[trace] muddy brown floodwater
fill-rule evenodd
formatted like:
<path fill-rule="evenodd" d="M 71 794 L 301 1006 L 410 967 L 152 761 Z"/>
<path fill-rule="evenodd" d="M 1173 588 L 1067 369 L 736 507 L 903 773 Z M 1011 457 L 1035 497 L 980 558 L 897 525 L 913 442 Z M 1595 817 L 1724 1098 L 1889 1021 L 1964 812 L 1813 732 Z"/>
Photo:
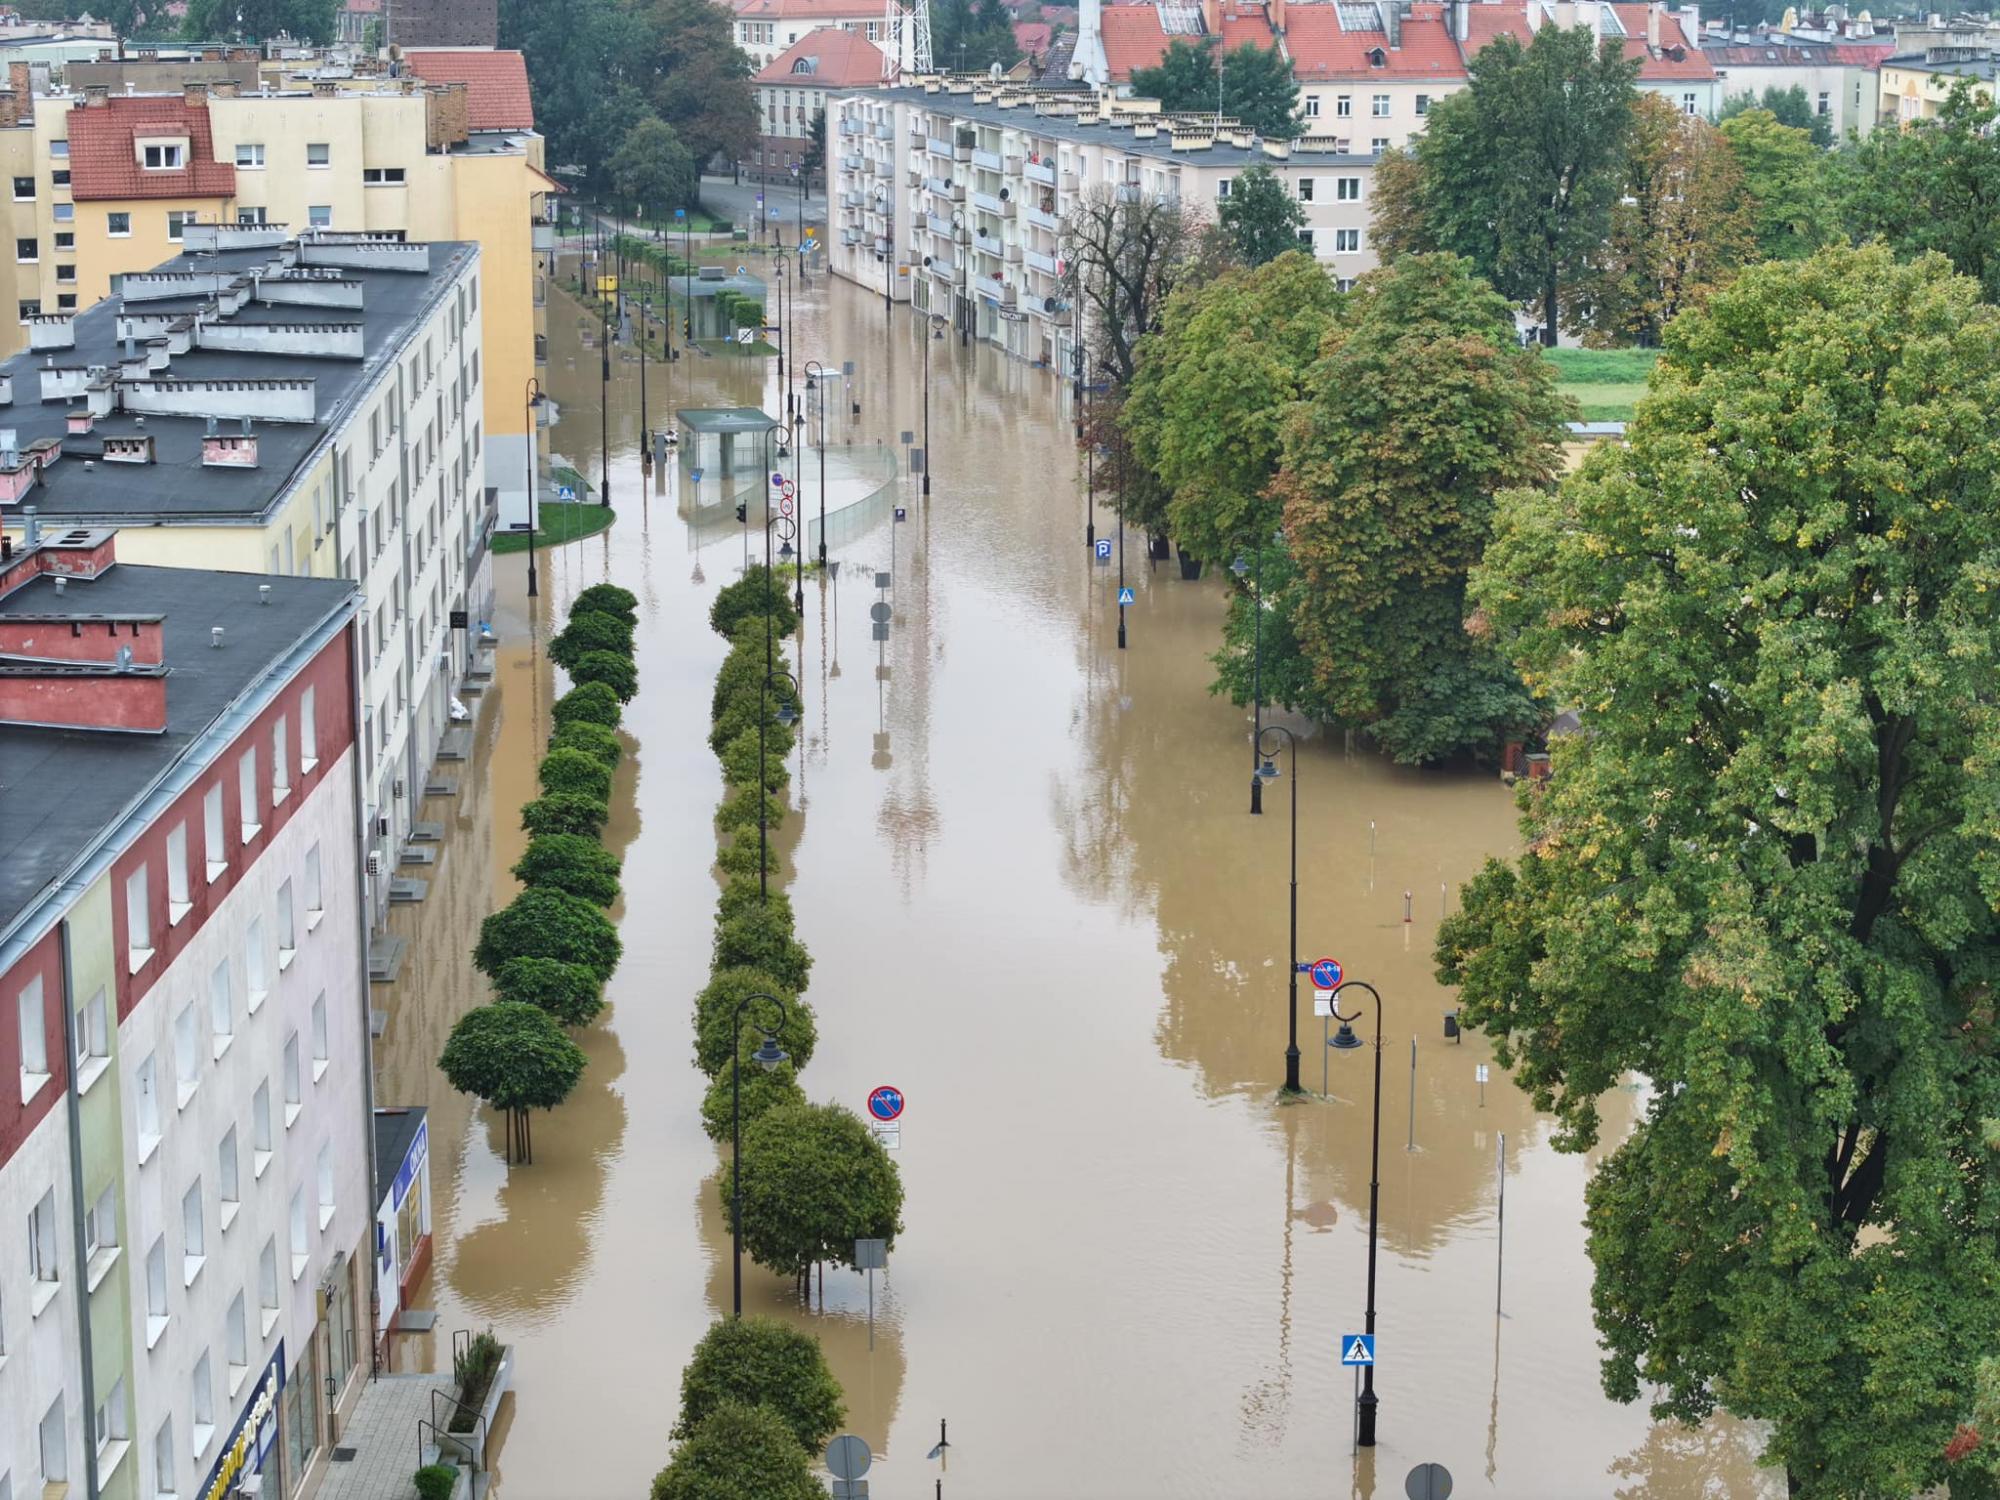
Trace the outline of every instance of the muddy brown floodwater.
<path fill-rule="evenodd" d="M 1778 1494 L 1746 1425 L 1661 1426 L 1600 1392 L 1581 1216 L 1589 1160 L 1551 1150 L 1547 1123 L 1499 1073 L 1480 1095 L 1481 1038 L 1446 1042 L 1429 952 L 1442 898 L 1515 836 L 1511 795 L 1489 776 L 1409 772 L 1313 737 L 1251 818 L 1246 716 L 1207 691 L 1224 594 L 1128 547 L 1130 649 L 1116 650 L 1115 570 L 1092 566 L 1067 410 L 1052 375 L 947 342 L 932 344 L 933 496 L 895 530 L 894 628 L 885 647 L 870 639 L 871 573 L 892 566 L 887 515 L 835 549 L 840 577 L 809 583 L 799 671 L 807 718 L 783 840 L 822 1033 L 805 1088 L 858 1109 L 875 1084 L 902 1088 L 906 1227 L 877 1286 L 875 1349 L 868 1350 L 862 1277 L 829 1273 L 824 1312 L 799 1307 L 786 1280 L 746 1267 L 746 1302 L 818 1334 L 877 1463 L 869 1479 L 878 1498 L 1053 1497 L 1398 1495 L 1414 1462 L 1445 1463 L 1463 1496 L 1683 1498 Z M 428 902 L 393 914 L 412 947 L 379 1048 L 382 1099 L 430 1105 L 437 1252 L 424 1290 L 442 1329 L 492 1327 L 520 1352 L 495 1472 L 503 1500 L 639 1497 L 666 1458 L 682 1362 L 728 1299 L 728 1224 L 715 1198 L 719 1155 L 699 1129 L 688 1007 L 708 968 L 718 770 L 705 744 L 711 678 L 723 652 L 704 615 L 744 554 L 735 524 L 697 531 L 672 476 L 641 487 L 637 369 L 614 364 L 610 531 L 544 557 L 532 630 L 521 557 L 500 558 L 504 647 Z M 608 840 L 625 855 L 624 952 L 577 1097 L 536 1124 L 534 1165 L 506 1168 L 496 1120 L 445 1089 L 433 1063 L 454 1018 L 485 994 L 466 957 L 480 916 L 507 897 L 554 677 L 538 646 L 578 588 L 607 578 L 640 594 L 640 677 Z M 1279 1106 L 1286 1034 L 1287 840 L 1298 795 L 1301 956 L 1333 955 L 1385 995 L 1379 1342 L 1380 1448 L 1352 1454 L 1352 1381 L 1336 1346 L 1364 1323 L 1370 1054 L 1324 1052 L 1308 986 L 1299 1023 L 1310 1100 Z M 864 448 L 921 428 L 921 346 L 910 316 L 816 277 L 793 331 L 801 357 L 856 364 L 842 438 Z M 597 361 L 573 304 L 554 297 L 547 382 L 563 408 L 553 447 L 593 478 L 600 471 Z M 649 372 L 650 407 L 784 403 L 771 362 L 713 357 Z M 1505 1315 L 1496 1318 L 1496 1151 L 1505 1133 Z M 1633 1090 L 1606 1101 L 1607 1135 L 1628 1125 L 1640 1101 Z M 408 1339 L 399 1365 L 436 1357 L 427 1340 Z M 926 1456 L 948 1418 L 948 1468 Z"/>

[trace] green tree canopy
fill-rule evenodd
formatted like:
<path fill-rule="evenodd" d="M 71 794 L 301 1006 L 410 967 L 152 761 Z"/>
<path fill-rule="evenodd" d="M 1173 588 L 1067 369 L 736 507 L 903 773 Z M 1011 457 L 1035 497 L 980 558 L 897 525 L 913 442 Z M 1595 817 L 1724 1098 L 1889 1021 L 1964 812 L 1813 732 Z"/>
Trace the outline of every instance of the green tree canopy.
<path fill-rule="evenodd" d="M 1902 257 L 1935 250 L 1949 257 L 1958 272 L 1978 280 L 1987 301 L 2000 301 L 2000 139 L 1993 131 L 1998 108 L 1968 80 L 1958 82 L 1935 118 L 1918 120 L 1901 130 L 1888 121 L 1841 158 L 1842 208 L 1850 230 L 1859 238 L 1880 235 Z"/>
<path fill-rule="evenodd" d="M 189 41 L 247 40 L 260 41 L 285 36 L 309 43 L 327 44 L 335 40 L 338 7 L 334 0 L 189 0 L 182 24 L 182 36 Z M 104 15 L 101 7 L 92 14 Z"/>
<path fill-rule="evenodd" d="M 704 1134 L 716 1142 L 728 1141 L 735 1126 L 739 1082 L 741 1121 L 745 1127 L 771 1109 L 807 1102 L 806 1097 L 797 1080 L 797 1069 L 790 1060 L 768 1069 L 746 1057 L 734 1075 L 727 1067 L 712 1077 L 704 1091 L 700 1109 Z"/>
<path fill-rule="evenodd" d="M 603 1009 L 602 982 L 594 971 L 584 966 L 547 958 L 514 958 L 501 965 L 493 982 L 497 998 L 536 1005 L 567 1025 L 584 1025 L 593 1019 Z"/>
<path fill-rule="evenodd" d="M 775 1318 L 753 1316 L 718 1320 L 700 1340 L 682 1373 L 680 1414 L 671 1436 L 685 1441 L 708 1415 L 726 1402 L 767 1407 L 780 1415 L 801 1447 L 816 1456 L 838 1429 L 845 1414 L 844 1400 L 816 1338 Z"/>
<path fill-rule="evenodd" d="M 797 1443 L 783 1416 L 769 1406 L 750 1406 L 728 1401 L 717 1404 L 677 1448 L 670 1462 L 653 1480 L 649 1500 L 825 1500 L 826 1486 L 813 1474 L 809 1454 Z"/>
<path fill-rule="evenodd" d="M 532 839 L 511 873 L 526 886 L 555 888 L 607 908 L 620 897 L 620 859 L 594 839 L 583 835 L 558 833 Z"/>
<path fill-rule="evenodd" d="M 626 135 L 606 166 L 620 202 L 639 208 L 649 215 L 664 216 L 663 210 L 691 205 L 697 200 L 698 176 L 695 160 L 672 127 L 656 115 L 648 113 Z"/>
<path fill-rule="evenodd" d="M 1765 259 L 1798 259 L 1808 255 L 1835 237 L 1835 221 L 1827 180 L 1828 156 L 1813 145 L 1807 133 L 1783 124 L 1764 109 L 1743 111 L 1723 121 L 1720 128 L 1734 153 L 1750 203 L 1758 252 Z"/>
<path fill-rule="evenodd" d="M 550 661 L 566 670 L 572 669 L 581 656 L 593 651 L 609 651 L 632 656 L 634 627 L 619 616 L 604 612 L 591 611 L 573 614 L 566 627 L 549 640 L 547 650 Z"/>
<path fill-rule="evenodd" d="M 600 583 L 585 588 L 578 593 L 571 604 L 571 620 L 587 613 L 606 613 L 614 615 L 636 627 L 638 599 L 632 591 L 610 583 Z"/>
<path fill-rule="evenodd" d="M 1020 54 L 1006 7 L 998 0 L 938 0 L 931 9 L 933 55 L 939 69 L 962 72 L 985 72 L 996 63 L 1005 70 L 1019 60 Z"/>
<path fill-rule="evenodd" d="M 609 769 L 615 769 L 622 759 L 623 745 L 613 730 L 592 722 L 573 720 L 557 727 L 551 737 L 551 747 L 577 750 L 598 760 Z"/>
<path fill-rule="evenodd" d="M 1276 48 L 1262 48 L 1248 43 L 1232 48 L 1224 56 L 1218 85 L 1214 41 L 1208 37 L 1193 40 L 1173 39 L 1158 66 L 1133 71 L 1132 88 L 1134 95 L 1158 99 L 1168 112 L 1222 112 L 1268 140 L 1290 140 L 1298 134 L 1298 90 L 1291 66 Z"/>
<path fill-rule="evenodd" d="M 1527 47 L 1504 35 L 1481 49 L 1472 61 L 1468 87 L 1435 103 L 1413 153 L 1417 171 L 1400 170 L 1376 185 L 1377 246 L 1384 257 L 1407 250 L 1444 250 L 1470 259 L 1476 271 L 1512 301 L 1539 306 L 1545 344 L 1554 345 L 1566 290 L 1604 245 L 1622 184 L 1622 160 L 1631 122 L 1638 62 L 1624 58 L 1617 38 L 1600 45 L 1590 28 L 1543 25 Z"/>
<path fill-rule="evenodd" d="M 865 1123 L 855 1114 L 835 1104 L 799 1104 L 772 1109 L 744 1129 L 742 1151 L 743 1188 L 742 1225 L 744 1247 L 758 1263 L 778 1272 L 801 1275 L 820 1263 L 852 1266 L 856 1238 L 879 1238 L 892 1242 L 899 1231 L 903 1192 L 896 1166 Z M 733 1200 L 734 1166 L 721 1173 L 718 1185 L 725 1212 Z"/>
<path fill-rule="evenodd" d="M 1538 353 L 1517 346 L 1508 307 L 1456 256 L 1415 254 L 1363 279 L 1343 302 L 1305 386 L 1310 393 L 1285 427 L 1281 493 L 1289 548 L 1305 586 L 1294 598 L 1292 622 L 1333 714 L 1341 723 L 1368 727 L 1397 760 L 1418 763 L 1485 748 L 1534 721 L 1534 711 L 1505 663 L 1466 631 L 1465 577 L 1490 535 L 1494 491 L 1512 485 L 1549 483 L 1557 469 L 1566 403 L 1555 392 L 1552 372 Z"/>
<path fill-rule="evenodd" d="M 552 1109 L 567 1099 L 582 1075 L 586 1058 L 552 1014 L 536 1005 L 503 1000 L 465 1012 L 455 1024 L 437 1064 L 452 1088 L 480 1099 L 508 1115 L 510 1156 L 518 1140 L 521 1157 L 526 1158 L 525 1114 L 532 1109 Z"/>
<path fill-rule="evenodd" d="M 1229 196 L 1220 203 L 1219 220 L 1236 255 L 1248 266 L 1257 267 L 1300 248 L 1299 232 L 1306 224 L 1306 214 L 1289 187 L 1268 168 L 1260 163 L 1232 180 Z"/>
<path fill-rule="evenodd" d="M 545 756 L 539 768 L 540 784 L 545 795 L 578 796 L 609 803 L 612 773 L 600 759 L 585 751 L 559 746 Z"/>
<path fill-rule="evenodd" d="M 762 905 L 745 910 L 717 923 L 714 942 L 713 965 L 716 970 L 739 967 L 756 969 L 771 975 L 794 994 L 805 990 L 813 962 L 805 947 L 794 938 L 789 913 Z"/>
<path fill-rule="evenodd" d="M 544 796 L 529 802 L 522 807 L 522 828 L 537 837 L 555 834 L 576 834 L 596 838 L 608 817 L 608 806 L 604 801 L 588 796 L 565 794 Z"/>
<path fill-rule="evenodd" d="M 637 692 L 637 669 L 630 656 L 616 651 L 599 650 L 584 652 L 569 670 L 573 681 L 579 685 L 600 683 L 611 688 L 621 701 L 628 702 Z"/>
<path fill-rule="evenodd" d="M 797 1069 L 807 1066 L 817 1046 L 816 1016 L 811 1007 L 780 979 L 761 970 L 744 967 L 716 968 L 710 982 L 696 996 L 694 1004 L 695 1060 L 701 1071 L 715 1076 L 727 1073 L 732 1053 L 740 1050 L 746 1055 L 761 1042 L 762 1027 L 775 1025 L 778 1042 Z M 766 1001 L 752 1000 L 759 995 L 776 996 L 782 1003 L 782 1013 Z M 737 1025 L 738 1007 L 742 1007 L 741 1026 Z"/>
<path fill-rule="evenodd" d="M 782 580 L 760 562 L 745 568 L 742 577 L 719 590 L 710 610 L 710 622 L 715 631 L 726 638 L 734 638 L 739 626 L 753 617 L 766 616 L 778 622 L 778 636 L 782 638 L 791 636 L 798 629 L 798 618 L 791 602 L 789 580 Z"/>
<path fill-rule="evenodd" d="M 493 977 L 504 963 L 517 957 L 545 957 L 583 965 L 607 980 L 615 970 L 623 949 L 616 930 L 596 905 L 561 890 L 529 886 L 506 907 L 485 917 L 474 953 L 475 966 Z"/>
<path fill-rule="evenodd" d="M 1813 108 L 1802 85 L 1793 85 L 1788 88 L 1768 86 L 1760 96 L 1749 91 L 1726 100 L 1719 118 L 1725 121 L 1753 109 L 1760 109 L 1770 114 L 1782 125 L 1806 132 L 1812 144 L 1823 149 L 1834 145 L 1830 115 L 1818 114 Z"/>
<path fill-rule="evenodd" d="M 551 708 L 551 717 L 558 726 L 577 720 L 599 724 L 615 730 L 623 716 L 620 699 L 612 688 L 599 682 L 577 686 L 555 700 Z"/>
<path fill-rule="evenodd" d="M 1487 864 L 1438 938 L 1439 973 L 1573 1151 L 1598 1143 L 1598 1097 L 1631 1072 L 1650 1080 L 1642 1121 L 1603 1161 L 1586 1192 L 1605 1389 L 1622 1401 L 1650 1393 L 1655 1414 L 1697 1422 L 1718 1406 L 1769 1426 L 1765 1453 L 1801 1500 L 1924 1493 L 1947 1477 L 1943 1455 L 2000 1325 L 1995 1152 L 2000 1086 L 1994 993 L 2000 899 L 2000 712 L 1992 692 L 2000 628 L 2000 313 L 1939 256 L 1901 265 L 1875 247 L 1826 249 L 1803 263 L 1759 266 L 1674 326 L 1625 445 L 1599 447 L 1558 490 L 1506 494 L 1474 590 L 1500 639 L 1551 703 L 1580 705 L 1587 730 L 1557 743 L 1553 780 L 1522 802 L 1527 855 Z"/>

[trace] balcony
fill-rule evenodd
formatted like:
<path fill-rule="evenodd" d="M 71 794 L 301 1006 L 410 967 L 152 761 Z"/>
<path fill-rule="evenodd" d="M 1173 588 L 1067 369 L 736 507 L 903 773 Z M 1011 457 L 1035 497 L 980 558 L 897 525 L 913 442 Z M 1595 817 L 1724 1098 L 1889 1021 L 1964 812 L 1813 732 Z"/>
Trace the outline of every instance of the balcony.
<path fill-rule="evenodd" d="M 925 223 L 930 232 L 946 238 L 951 238 L 953 234 L 953 227 L 948 218 L 934 214 L 926 214 Z"/>
<path fill-rule="evenodd" d="M 1056 186 L 1056 168 L 1052 162 L 1027 161 L 1022 168 L 1022 174 L 1030 181 L 1051 187 Z"/>
<path fill-rule="evenodd" d="M 1139 202 L 1141 195 L 1140 187 L 1135 183 L 1126 183 L 1118 186 L 1116 195 L 1119 202 L 1130 203 Z"/>
<path fill-rule="evenodd" d="M 840 163 L 842 170 L 851 173 L 861 171 L 862 159 L 859 154 L 851 153 L 840 158 Z"/>
<path fill-rule="evenodd" d="M 533 220 L 531 224 L 531 248 L 536 251 L 553 251 L 556 247 L 555 226 L 539 220 Z"/>
<path fill-rule="evenodd" d="M 1019 244 L 1009 243 L 1003 246 L 1004 259 L 1007 264 L 1017 266 L 1023 263 L 1023 249 Z"/>
<path fill-rule="evenodd" d="M 925 148 L 930 155 L 950 160 L 953 156 L 953 147 L 951 143 L 934 137 L 927 137 L 925 141 Z"/>
<path fill-rule="evenodd" d="M 861 122 L 857 119 L 849 117 L 843 117 L 840 122 L 840 134 L 847 136 L 857 136 L 861 134 L 863 128 Z"/>
<path fill-rule="evenodd" d="M 873 135 L 877 140 L 890 141 L 893 137 L 893 127 L 886 122 L 877 122 L 873 127 Z"/>
<path fill-rule="evenodd" d="M 1004 157 L 1004 170 L 1008 176 L 1018 177 L 1022 175 L 1024 163 L 1024 159 L 1018 154 L 1011 154 Z"/>
<path fill-rule="evenodd" d="M 973 157 L 976 137 L 972 131 L 968 130 L 958 133 L 954 142 L 953 151 L 954 159 L 958 162 L 969 164 Z"/>
<path fill-rule="evenodd" d="M 850 209 L 859 208 L 862 196 L 858 189 L 846 189 L 840 195 L 840 202 L 842 207 Z"/>
<path fill-rule="evenodd" d="M 971 194 L 972 205 L 979 211 L 998 217 L 1002 211 L 1002 202 L 995 194 L 976 191 Z"/>
<path fill-rule="evenodd" d="M 939 279 L 948 282 L 956 282 L 956 266 L 947 258 L 933 256 L 928 268 L 933 275 Z"/>
<path fill-rule="evenodd" d="M 971 151 L 971 161 L 976 168 L 997 173 L 1002 170 L 1002 159 L 998 153 L 977 149 Z"/>
<path fill-rule="evenodd" d="M 1060 232 L 1061 224 L 1058 216 L 1031 205 L 1025 209 L 1024 216 L 1029 224 L 1054 233 Z"/>
<path fill-rule="evenodd" d="M 872 202 L 871 211 L 877 215 L 889 216 L 892 212 L 892 202 L 886 195 L 875 198 Z"/>
<path fill-rule="evenodd" d="M 891 246 L 890 237 L 878 235 L 873 242 L 877 254 L 887 254 Z"/>
<path fill-rule="evenodd" d="M 1057 274 L 1055 257 L 1032 249 L 1023 249 L 1022 260 L 1029 269 L 1044 275 L 1053 277 Z"/>

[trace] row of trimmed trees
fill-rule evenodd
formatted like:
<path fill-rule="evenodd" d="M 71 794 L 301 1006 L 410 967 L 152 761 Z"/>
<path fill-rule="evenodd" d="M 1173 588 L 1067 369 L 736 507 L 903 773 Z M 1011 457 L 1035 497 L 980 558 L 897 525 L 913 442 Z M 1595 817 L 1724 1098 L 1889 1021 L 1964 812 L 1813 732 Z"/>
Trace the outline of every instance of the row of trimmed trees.
<path fill-rule="evenodd" d="M 522 808 L 522 822 L 531 839 L 513 872 L 523 887 L 511 904 L 485 918 L 473 958 L 492 982 L 495 1000 L 460 1017 L 438 1061 L 451 1085 L 506 1113 L 508 1160 L 532 1161 L 530 1110 L 554 1108 L 568 1097 L 581 1077 L 586 1058 L 566 1029 L 590 1023 L 603 1007 L 603 988 L 621 958 L 621 940 L 605 911 L 621 898 L 620 860 L 600 842 L 609 811 L 612 775 L 624 751 L 617 730 L 623 707 L 638 689 L 633 643 L 637 598 L 623 588 L 601 583 L 577 595 L 567 626 L 549 642 L 550 659 L 569 674 L 574 687 L 552 706 L 554 729 L 538 774 L 542 795 Z"/>
<path fill-rule="evenodd" d="M 654 1478 L 651 1500 L 711 1500 L 720 1496 L 754 1497 L 758 1500 L 824 1500 L 825 1489 L 812 1472 L 811 1456 L 819 1453 L 845 1416 L 843 1395 L 815 1338 L 772 1317 L 718 1320 L 698 1344 L 683 1374 L 679 1415 L 671 1435 L 680 1444 L 671 1463 Z"/>
<path fill-rule="evenodd" d="M 703 1127 L 718 1142 L 729 1138 L 735 1099 L 731 1060 L 740 1055 L 743 1246 L 758 1263 L 806 1282 L 815 1267 L 853 1264 L 856 1238 L 892 1239 L 900 1227 L 902 1189 L 895 1165 L 858 1116 L 836 1104 L 810 1104 L 796 1080 L 817 1045 L 817 1014 L 804 998 L 813 959 L 796 937 L 793 906 L 780 885 L 784 868 L 767 835 L 787 816 L 788 757 L 796 741 L 791 721 L 799 707 L 791 681 L 777 671 L 777 648 L 799 625 L 786 587 L 761 565 L 718 593 L 710 622 L 732 644 L 715 680 L 709 743 L 720 762 L 728 793 L 716 816 L 722 842 L 716 858 L 725 882 L 718 901 L 710 980 L 693 1004 L 696 1064 L 712 1079 L 702 1104 Z M 767 1030 L 772 1030 L 787 1059 L 768 1069 L 751 1061 Z M 725 1213 L 734 1196 L 733 1168 L 719 1182 Z"/>

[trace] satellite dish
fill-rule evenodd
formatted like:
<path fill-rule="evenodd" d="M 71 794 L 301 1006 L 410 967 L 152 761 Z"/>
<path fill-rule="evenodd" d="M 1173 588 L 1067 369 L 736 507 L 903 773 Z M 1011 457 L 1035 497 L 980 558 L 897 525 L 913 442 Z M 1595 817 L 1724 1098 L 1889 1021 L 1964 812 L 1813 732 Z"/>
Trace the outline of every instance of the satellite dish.
<path fill-rule="evenodd" d="M 1052 296 L 1043 298 L 1043 309 L 1045 313 L 1053 314 L 1058 311 L 1059 307 L 1058 300 Z"/>
<path fill-rule="evenodd" d="M 925 255 L 921 263 L 927 268 L 932 265 L 932 257 Z"/>

